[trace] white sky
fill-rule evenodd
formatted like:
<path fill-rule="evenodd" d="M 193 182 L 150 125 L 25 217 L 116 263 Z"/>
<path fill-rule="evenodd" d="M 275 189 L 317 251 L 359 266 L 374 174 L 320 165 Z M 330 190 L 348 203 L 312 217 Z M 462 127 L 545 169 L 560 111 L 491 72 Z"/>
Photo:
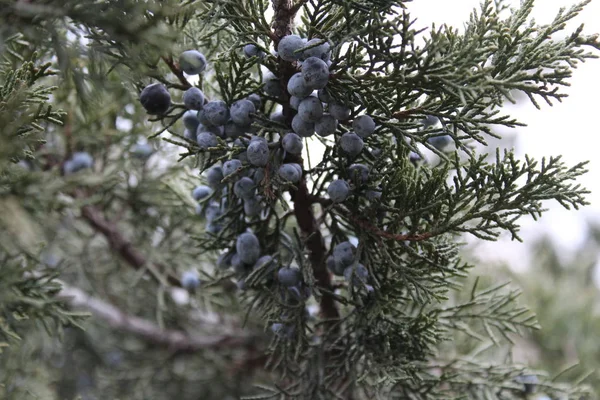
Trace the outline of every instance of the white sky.
<path fill-rule="evenodd" d="M 598 152 L 600 128 L 595 117 L 599 111 L 598 93 L 600 93 L 600 60 L 590 60 L 575 71 L 571 82 L 573 86 L 565 89 L 570 97 L 551 107 L 543 104 L 541 111 L 530 105 L 509 106 L 510 113 L 529 126 L 517 130 L 517 151 L 519 155 L 526 153 L 537 158 L 562 154 L 565 161 L 571 164 L 590 159 L 589 173 L 579 181 L 592 192 L 588 199 L 591 205 L 579 211 L 567 211 L 551 203 L 546 206 L 551 209 L 537 222 L 530 219 L 523 219 L 521 235 L 525 243 L 511 242 L 507 239 L 481 246 L 480 251 L 482 258 L 492 260 L 505 259 L 516 269 L 523 269 L 530 261 L 527 243 L 544 234 L 549 233 L 557 245 L 565 250 L 572 249 L 585 238 L 586 230 L 585 217 L 600 221 L 600 161 L 597 156 Z M 417 26 L 431 26 L 432 22 L 461 27 L 473 8 L 478 6 L 479 0 L 416 0 L 408 5 L 412 15 L 418 17 Z M 584 33 L 589 34 L 600 32 L 600 0 L 593 0 L 578 17 L 569 26 L 571 31 L 581 23 L 585 24 Z M 533 16 L 539 24 L 550 23 L 560 7 L 569 7 L 577 2 L 573 0 L 537 0 Z M 520 1 L 512 0 L 509 4 L 517 6 Z"/>

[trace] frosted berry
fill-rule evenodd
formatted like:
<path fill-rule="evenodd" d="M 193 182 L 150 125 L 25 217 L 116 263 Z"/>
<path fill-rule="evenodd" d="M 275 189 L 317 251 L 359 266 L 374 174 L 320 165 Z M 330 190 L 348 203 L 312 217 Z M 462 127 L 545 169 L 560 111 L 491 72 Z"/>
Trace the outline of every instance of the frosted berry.
<path fill-rule="evenodd" d="M 262 209 L 262 203 L 261 205 L 262 196 L 255 196 L 257 197 L 252 197 L 245 199 L 244 200 L 244 212 L 247 216 L 254 217 L 252 216 L 257 216 L 261 213 Z"/>
<path fill-rule="evenodd" d="M 366 184 L 368 182 L 369 174 L 369 168 L 363 164 L 357 163 L 351 165 L 348 169 L 348 174 L 350 179 L 354 184 L 358 186 Z"/>
<path fill-rule="evenodd" d="M 211 194 L 212 196 L 213 190 L 209 187 L 204 185 L 200 185 L 193 189 L 192 194 L 192 198 L 193 196 L 194 200 L 199 201 L 209 197 Z"/>
<path fill-rule="evenodd" d="M 199 88 L 195 87 L 191 87 L 184 92 L 183 96 L 183 100 L 185 107 L 191 110 L 201 110 L 204 104 L 205 97 L 203 93 Z"/>
<path fill-rule="evenodd" d="M 236 181 L 233 188 L 234 194 L 238 197 L 242 199 L 249 199 L 254 197 L 256 189 L 256 185 L 252 179 L 248 177 L 243 177 Z"/>
<path fill-rule="evenodd" d="M 264 255 L 266 256 L 261 256 L 256 262 L 253 267 L 254 270 L 270 266 L 273 262 L 273 257 L 269 255 Z"/>
<path fill-rule="evenodd" d="M 218 142 L 217 138 L 213 133 L 207 132 L 202 132 L 198 134 L 197 138 L 197 142 L 201 150 L 206 150 L 209 148 L 216 147 L 218 146 Z"/>
<path fill-rule="evenodd" d="M 293 131 L 297 134 L 302 137 L 309 137 L 313 135 L 315 131 L 315 124 L 312 122 L 306 121 L 297 114 L 293 119 L 291 125 Z"/>
<path fill-rule="evenodd" d="M 180 67 L 186 74 L 191 75 L 197 75 L 201 73 L 205 70 L 207 64 L 207 60 L 203 54 L 196 50 L 189 50 L 182 53 L 179 58 L 179 63 Z"/>
<path fill-rule="evenodd" d="M 301 177 L 301 173 L 299 173 L 297 168 L 290 164 L 282 164 L 279 168 L 278 173 L 280 177 L 293 183 L 297 183 L 300 181 Z"/>
<path fill-rule="evenodd" d="M 290 95 L 302 98 L 304 98 L 308 96 L 312 93 L 313 89 L 308 86 L 306 82 L 301 73 L 295 73 L 289 80 L 287 86 L 287 90 Z"/>
<path fill-rule="evenodd" d="M 310 57 L 315 57 L 325 61 L 329 59 L 330 46 L 328 42 L 323 42 L 323 39 L 315 38 L 308 41 L 303 47 L 307 47 L 314 46 L 308 49 L 307 49 L 302 52 L 302 59 L 306 59 Z"/>
<path fill-rule="evenodd" d="M 353 126 L 354 132 L 362 138 L 366 138 L 372 134 L 375 131 L 376 125 L 373 119 L 368 115 L 363 115 L 356 118 L 353 122 Z"/>
<path fill-rule="evenodd" d="M 439 118 L 435 116 L 429 115 L 420 120 L 424 128 L 428 128 L 437 125 L 439 122 Z"/>
<path fill-rule="evenodd" d="M 224 163 L 222 168 L 224 177 L 226 177 L 236 172 L 237 172 L 238 169 L 242 167 L 242 164 L 240 160 L 236 159 L 232 159 L 232 160 L 227 161 Z"/>
<path fill-rule="evenodd" d="M 193 290 L 199 287 L 200 283 L 199 277 L 197 272 L 195 271 L 184 271 L 181 277 L 181 283 L 182 287 L 188 290 Z"/>
<path fill-rule="evenodd" d="M 166 87 L 158 82 L 145 87 L 140 94 L 140 98 L 139 99 L 142 105 L 148 114 L 155 115 L 161 115 L 166 113 L 169 109 L 171 105 L 171 97 Z"/>
<path fill-rule="evenodd" d="M 253 180 L 257 185 L 261 183 L 265 176 L 265 169 L 263 168 L 256 168 L 252 177 Z"/>
<path fill-rule="evenodd" d="M 225 125 L 229 119 L 230 115 L 229 113 L 229 109 L 224 101 L 218 100 L 213 100 L 204 105 L 203 109 L 198 112 L 198 116 L 201 122 L 210 125 L 214 126 L 218 126 Z"/>
<path fill-rule="evenodd" d="M 242 234 L 237 238 L 236 245 L 236 251 L 240 258 L 242 262 L 248 264 L 252 264 L 256 262 L 260 256 L 260 244 L 258 238 L 252 233 L 247 232 Z"/>
<path fill-rule="evenodd" d="M 346 200 L 350 193 L 350 187 L 346 180 L 338 179 L 331 182 L 328 187 L 327 192 L 331 200 L 335 203 L 340 203 Z"/>
<path fill-rule="evenodd" d="M 342 265 L 347 266 L 351 265 L 355 261 L 356 253 L 356 248 L 353 244 L 348 241 L 345 241 L 335 246 L 333 251 L 333 255 L 335 262 Z"/>
<path fill-rule="evenodd" d="M 318 97 L 321 101 L 325 103 L 329 103 L 333 101 L 333 99 L 331 95 L 329 93 L 326 88 L 322 88 L 324 89 L 319 89 L 317 93 Z"/>
<path fill-rule="evenodd" d="M 224 185 L 220 182 L 224 179 L 222 168 L 219 166 L 215 166 L 207 170 L 206 174 L 206 178 L 209 186 L 214 189 L 218 189 L 222 187 Z"/>
<path fill-rule="evenodd" d="M 290 287 L 298 285 L 302 279 L 302 275 L 299 269 L 287 267 L 284 267 L 278 270 L 278 280 L 283 286 Z"/>
<path fill-rule="evenodd" d="M 329 103 L 328 110 L 331 115 L 335 118 L 340 121 L 344 121 L 348 120 L 351 114 L 351 109 L 347 107 L 344 105 L 337 103 Z"/>
<path fill-rule="evenodd" d="M 287 133 L 282 140 L 282 146 L 284 150 L 291 154 L 301 154 L 303 149 L 303 143 L 301 137 L 294 133 Z"/>
<path fill-rule="evenodd" d="M 132 156 L 136 158 L 138 158 L 144 160 L 148 159 L 155 151 L 154 147 L 150 144 L 148 143 L 144 143 L 142 144 L 138 144 L 134 145 L 131 149 Z"/>
<path fill-rule="evenodd" d="M 183 137 L 189 140 L 196 142 L 197 137 L 196 135 L 196 131 L 191 131 L 187 129 L 185 129 L 183 135 Z"/>
<path fill-rule="evenodd" d="M 197 131 L 198 127 L 200 124 L 200 122 L 197 116 L 197 111 L 193 110 L 188 110 L 183 114 L 182 119 L 185 128 L 191 131 Z"/>
<path fill-rule="evenodd" d="M 306 98 L 301 101 L 298 107 L 298 114 L 303 120 L 311 122 L 315 122 L 319 120 L 323 115 L 323 107 L 321 101 L 315 97 L 310 96 Z"/>
<path fill-rule="evenodd" d="M 327 85 L 329 78 L 329 69 L 328 65 L 324 61 L 319 58 L 315 57 L 309 57 L 303 62 L 301 70 L 302 76 L 305 81 L 307 86 L 312 89 L 323 89 Z"/>
<path fill-rule="evenodd" d="M 339 276 L 343 276 L 345 267 L 341 264 L 337 263 L 334 258 L 332 254 L 327 258 L 326 263 L 327 267 L 329 271 L 335 275 Z"/>
<path fill-rule="evenodd" d="M 341 148 L 345 154 L 352 158 L 355 158 L 361 152 L 364 147 L 364 142 L 359 136 L 352 132 L 347 132 L 341 136 L 339 143 Z"/>
<path fill-rule="evenodd" d="M 279 42 L 277 49 L 278 54 L 283 60 L 292 62 L 297 60 L 301 57 L 301 53 L 296 51 L 303 47 L 304 47 L 305 43 L 303 39 L 296 35 L 289 35 L 283 37 Z"/>
<path fill-rule="evenodd" d="M 256 109 L 254 103 L 249 100 L 244 99 L 235 102 L 231 107 L 230 112 L 231 118 L 235 123 L 243 126 L 250 125 L 253 119 L 252 114 L 256 113 Z"/>
<path fill-rule="evenodd" d="M 264 75 L 264 85 L 263 89 L 266 94 L 272 97 L 278 98 L 283 95 L 283 92 L 280 81 L 275 75 L 269 72 Z"/>
<path fill-rule="evenodd" d="M 320 136 L 325 137 L 334 134 L 337 129 L 338 125 L 338 121 L 331 115 L 326 112 L 319 120 L 315 122 L 315 132 Z"/>
<path fill-rule="evenodd" d="M 269 149 L 267 141 L 263 138 L 258 138 L 261 140 L 252 140 L 247 149 L 247 156 L 249 163 L 255 166 L 263 167 L 267 165 L 269 158 Z"/>
<path fill-rule="evenodd" d="M 265 54 L 259 47 L 254 44 L 248 44 L 244 46 L 243 51 L 244 55 L 248 58 L 255 57 L 263 58 Z"/>
<path fill-rule="evenodd" d="M 300 103 L 303 99 L 299 97 L 293 96 L 291 96 L 289 100 L 290 106 L 292 109 L 297 110 Z"/>
<path fill-rule="evenodd" d="M 452 138 L 448 135 L 444 135 L 442 136 L 438 136 L 429 138 L 427 141 L 429 143 L 434 147 L 439 150 L 442 151 L 452 142 Z"/>
<path fill-rule="evenodd" d="M 257 110 L 261 107 L 262 103 L 261 97 L 258 94 L 254 93 L 252 94 L 250 94 L 247 98 L 247 100 L 251 101 L 255 106 L 256 111 Z"/>

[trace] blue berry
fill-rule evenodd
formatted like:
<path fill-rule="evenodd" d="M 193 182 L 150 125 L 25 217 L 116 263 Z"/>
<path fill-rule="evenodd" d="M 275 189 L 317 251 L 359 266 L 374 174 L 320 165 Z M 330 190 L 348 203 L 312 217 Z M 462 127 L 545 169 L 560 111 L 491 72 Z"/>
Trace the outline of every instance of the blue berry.
<path fill-rule="evenodd" d="M 355 158 L 361 152 L 364 147 L 364 142 L 359 136 L 352 132 L 347 132 L 341 136 L 340 141 L 340 146 L 344 153 L 351 158 Z"/>
<path fill-rule="evenodd" d="M 328 42 L 323 42 L 323 39 L 315 38 L 308 41 L 303 47 L 308 47 L 313 46 L 312 48 L 306 49 L 302 52 L 302 59 L 306 59 L 310 57 L 315 57 L 325 61 L 329 59 L 330 46 Z"/>
<path fill-rule="evenodd" d="M 166 113 L 169 109 L 171 105 L 171 97 L 166 87 L 158 82 L 145 87 L 140 94 L 140 98 L 139 99 L 142 105 L 148 114 L 155 115 L 161 115 Z"/>
<path fill-rule="evenodd" d="M 247 156 L 249 163 L 255 166 L 263 167 L 267 165 L 269 158 L 269 149 L 267 141 L 263 138 L 258 138 L 258 140 L 252 140 L 247 149 Z"/>
<path fill-rule="evenodd" d="M 256 168 L 256 169 L 252 177 L 253 180 L 257 185 L 261 183 L 265 176 L 265 169 L 263 168 Z"/>
<path fill-rule="evenodd" d="M 284 267 L 278 270 L 278 280 L 283 286 L 290 287 L 298 285 L 302 279 L 302 275 L 299 269 L 295 268 Z"/>
<path fill-rule="evenodd" d="M 363 185 L 368 182 L 369 174 L 369 168 L 363 164 L 357 163 L 351 165 L 348 169 L 348 174 L 351 181 L 357 186 Z"/>
<path fill-rule="evenodd" d="M 271 113 L 269 117 L 271 121 L 284 125 L 286 125 L 286 118 L 281 111 L 276 111 L 272 113 Z"/>
<path fill-rule="evenodd" d="M 238 254 L 242 262 L 249 264 L 253 264 L 257 261 L 260 256 L 260 244 L 258 238 L 252 233 L 247 232 L 242 234 L 237 238 L 236 243 L 236 254 Z"/>
<path fill-rule="evenodd" d="M 340 203 L 346 200 L 350 193 L 350 187 L 346 180 L 338 179 L 331 182 L 328 187 L 327 192 L 331 200 L 335 203 Z"/>
<path fill-rule="evenodd" d="M 247 98 L 247 100 L 249 100 L 255 105 L 255 109 L 257 110 L 261 107 L 262 103 L 261 97 L 258 94 L 254 93 L 252 94 L 250 94 Z"/>
<path fill-rule="evenodd" d="M 301 70 L 302 76 L 305 81 L 307 86 L 312 89 L 323 89 L 327 85 L 329 78 L 329 69 L 327 65 L 324 61 L 319 58 L 315 57 L 309 57 L 303 62 Z"/>
<path fill-rule="evenodd" d="M 256 185 L 252 179 L 248 177 L 243 177 L 236 181 L 233 188 L 234 194 L 238 197 L 242 199 L 249 199 L 255 196 L 256 189 Z"/>
<path fill-rule="evenodd" d="M 283 92 L 280 80 L 275 75 L 269 72 L 264 75 L 264 84 L 263 89 L 266 94 L 272 97 L 278 98 L 283 95 Z"/>
<path fill-rule="evenodd" d="M 195 271 L 184 271 L 181 277 L 181 283 L 182 287 L 188 290 L 194 290 L 199 287 L 200 283 L 199 277 L 197 272 Z"/>
<path fill-rule="evenodd" d="M 203 54 L 196 50 L 189 50 L 182 53 L 179 58 L 179 63 L 180 67 L 186 74 L 191 75 L 197 75 L 201 73 L 205 70 L 207 64 L 207 60 Z"/>
<path fill-rule="evenodd" d="M 327 267 L 329 271 L 335 275 L 339 276 L 343 276 L 345 267 L 341 264 L 337 263 L 334 258 L 332 254 L 327 258 L 326 263 Z"/>
<path fill-rule="evenodd" d="M 282 140 L 282 146 L 286 152 L 297 155 L 302 153 L 303 147 L 303 143 L 301 137 L 294 133 L 287 133 Z"/>
<path fill-rule="evenodd" d="M 254 44 L 248 44 L 244 46 L 243 50 L 245 57 L 249 58 L 254 57 L 263 58 L 265 54 L 259 47 Z"/>
<path fill-rule="evenodd" d="M 235 102 L 231 107 L 230 111 L 231 119 L 236 123 L 240 125 L 244 126 L 251 125 L 253 118 L 252 114 L 256 113 L 256 109 L 254 103 L 249 100 L 244 99 Z"/>
<path fill-rule="evenodd" d="M 183 100 L 185 107 L 191 110 L 199 110 L 203 108 L 205 97 L 203 93 L 199 88 L 195 87 L 191 87 L 184 92 L 183 96 Z"/>
<path fill-rule="evenodd" d="M 442 135 L 444 136 L 438 136 L 429 138 L 427 141 L 429 143 L 434 147 L 439 150 L 442 151 L 452 142 L 452 140 L 451 136 L 447 135 Z"/>
<path fill-rule="evenodd" d="M 261 256 L 256 262 L 253 267 L 253 271 L 254 270 L 261 268 L 269 267 L 273 262 L 273 257 L 269 255 L 264 255 L 266 256 Z"/>
<path fill-rule="evenodd" d="M 321 101 L 325 103 L 329 103 L 333 101 L 333 99 L 331 95 L 329 93 L 326 88 L 322 88 L 324 89 L 319 89 L 317 93 L 318 97 Z"/>
<path fill-rule="evenodd" d="M 315 131 L 319 136 L 324 137 L 334 134 L 336 131 L 338 126 L 338 122 L 331 114 L 325 113 L 315 124 Z"/>
<path fill-rule="evenodd" d="M 372 134 L 375 131 L 376 125 L 373 119 L 368 115 L 363 115 L 356 118 L 353 122 L 353 126 L 354 132 L 362 138 L 366 138 Z"/>
<path fill-rule="evenodd" d="M 200 126 L 200 122 L 198 119 L 197 115 L 197 111 L 192 110 L 188 110 L 183 114 L 182 119 L 184 125 L 187 130 L 192 131 L 197 131 L 199 124 Z"/>
<path fill-rule="evenodd" d="M 131 152 L 133 157 L 145 160 L 149 158 L 155 151 L 154 147 L 150 144 L 148 143 L 144 143 L 142 144 L 138 144 L 134 145 L 131 149 Z"/>
<path fill-rule="evenodd" d="M 192 197 L 197 201 L 203 200 L 203 199 L 207 198 L 212 195 L 213 191 L 210 187 L 204 185 L 200 185 L 193 189 L 192 193 Z"/>
<path fill-rule="evenodd" d="M 232 159 L 232 160 L 227 161 L 224 163 L 222 168 L 224 177 L 226 177 L 232 174 L 237 172 L 238 169 L 242 167 L 242 165 L 241 161 L 236 159 Z"/>
<path fill-rule="evenodd" d="M 229 109 L 224 101 L 218 100 L 213 100 L 204 105 L 203 109 L 198 112 L 198 116 L 201 122 L 208 125 L 217 126 L 225 125 L 229 119 L 230 115 L 229 113 Z"/>
<path fill-rule="evenodd" d="M 244 200 L 244 213 L 248 216 L 252 217 L 254 216 L 258 216 L 262 210 L 262 203 L 261 205 L 262 196 L 255 196 L 257 197 L 252 197 L 245 199 Z"/>
<path fill-rule="evenodd" d="M 310 96 L 306 98 L 301 101 L 298 107 L 298 115 L 304 120 L 310 122 L 315 122 L 319 120 L 323 115 L 323 108 L 322 104 L 318 98 Z"/>
<path fill-rule="evenodd" d="M 331 115 L 335 118 L 340 121 L 344 121 L 348 120 L 351 114 L 351 109 L 347 107 L 344 105 L 337 103 L 329 103 L 328 110 Z"/>
<path fill-rule="evenodd" d="M 224 177 L 222 169 L 220 166 L 214 166 L 206 171 L 206 178 L 209 186 L 214 189 L 218 189 L 222 187 L 224 185 L 220 182 L 222 181 Z"/>
<path fill-rule="evenodd" d="M 424 128 L 428 128 L 437 125 L 439 122 L 439 118 L 435 116 L 431 115 L 428 115 L 422 119 L 421 118 L 421 122 Z"/>
<path fill-rule="evenodd" d="M 293 119 L 291 125 L 293 131 L 297 134 L 302 137 L 309 137 L 313 135 L 315 131 L 315 124 L 312 122 L 306 121 L 297 114 Z"/>
<path fill-rule="evenodd" d="M 216 147 L 218 146 L 218 142 L 217 138 L 213 133 L 207 132 L 202 132 L 198 134 L 197 138 L 197 142 L 201 150 L 206 150 L 209 148 Z"/>
<path fill-rule="evenodd" d="M 289 101 L 290 103 L 290 107 L 295 110 L 298 110 L 298 107 L 303 98 L 298 97 L 294 96 L 291 96 Z"/>
<path fill-rule="evenodd" d="M 299 173 L 297 168 L 290 164 L 282 164 L 279 168 L 278 172 L 279 176 L 293 183 L 297 183 L 300 181 L 301 177 L 301 173 Z"/>
<path fill-rule="evenodd" d="M 290 95 L 302 98 L 309 96 L 313 90 L 307 84 L 301 73 L 295 73 L 289 80 L 287 86 L 287 90 Z"/>
<path fill-rule="evenodd" d="M 301 53 L 296 51 L 303 47 L 305 44 L 304 40 L 298 36 L 294 35 L 288 35 L 281 38 L 277 47 L 277 53 L 283 60 L 291 62 L 300 59 Z"/>
<path fill-rule="evenodd" d="M 355 262 L 356 254 L 356 248 L 353 244 L 348 241 L 340 243 L 334 247 L 333 255 L 335 262 L 341 265 L 348 266 Z"/>

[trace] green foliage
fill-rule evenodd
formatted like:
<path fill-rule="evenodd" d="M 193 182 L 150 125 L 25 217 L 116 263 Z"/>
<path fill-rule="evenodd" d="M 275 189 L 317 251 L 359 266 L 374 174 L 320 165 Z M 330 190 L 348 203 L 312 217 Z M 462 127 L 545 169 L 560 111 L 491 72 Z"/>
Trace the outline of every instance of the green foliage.
<path fill-rule="evenodd" d="M 418 31 L 408 2 L 313 0 L 293 2 L 256 0 L 232 1 L 154 0 L 17 2 L 0 0 L 4 62 L 0 68 L 0 123 L 5 127 L 0 145 L 0 205 L 10 212 L 0 215 L 0 311 L 3 337 L 35 333 L 22 345 L 11 348 L 0 377 L 15 380 L 29 370 L 18 362 L 19 355 L 36 353 L 47 366 L 57 353 L 70 360 L 39 378 L 57 382 L 56 398 L 73 398 L 84 393 L 136 399 L 176 397 L 181 398 L 350 398 L 473 399 L 521 399 L 525 393 L 517 379 L 525 368 L 498 358 L 517 337 L 539 326 L 534 316 L 518 302 L 520 291 L 501 285 L 467 286 L 471 267 L 460 258 L 460 235 L 468 233 L 481 240 L 494 240 L 505 231 L 518 241 L 521 216 L 541 217 L 547 199 L 575 209 L 585 204 L 587 191 L 574 182 L 585 170 L 585 162 L 569 167 L 558 158 L 517 160 L 512 151 L 498 152 L 492 161 L 474 153 L 473 143 L 485 144 L 498 126 L 515 127 L 522 124 L 500 109 L 520 91 L 534 103 L 560 101 L 577 64 L 595 56 L 586 48 L 600 48 L 596 36 L 586 36 L 580 27 L 563 40 L 553 38 L 588 2 L 561 11 L 551 24 L 540 27 L 529 20 L 534 1 L 526 1 L 511 15 L 502 1 L 485 0 L 461 31 L 446 25 Z M 264 97 L 251 131 L 268 140 L 274 156 L 257 190 L 266 203 L 262 218 L 247 218 L 228 185 L 222 232 L 207 235 L 190 194 L 204 168 L 241 153 L 224 141 L 206 151 L 182 135 L 182 92 L 193 85 L 175 62 L 180 51 L 196 48 L 209 58 L 209 68 L 196 84 L 210 99 L 231 103 L 260 90 L 267 69 L 285 83 L 298 67 L 271 55 L 270 48 L 289 32 L 327 40 L 332 46 L 331 78 L 327 87 L 334 100 L 352 108 L 352 118 L 367 112 L 379 126 L 357 161 L 369 166 L 369 181 L 342 204 L 332 204 L 325 196 L 330 180 L 349 178 L 349 161 L 340 152 L 334 136 L 306 140 L 304 180 L 294 186 L 273 173 L 284 160 L 278 142 L 293 115 L 287 98 Z M 296 301 L 273 278 L 273 264 L 256 267 L 242 282 L 235 273 L 215 267 L 216 254 L 234 248 L 237 236 L 249 227 L 259 236 L 263 253 L 273 256 L 275 267 L 297 265 L 311 297 Z M 66 344 L 45 343 L 22 318 L 41 322 L 55 336 L 57 327 L 79 324 L 81 315 L 67 311 L 65 302 L 54 298 L 60 288 L 55 277 L 100 299 L 87 306 L 98 314 L 84 332 L 68 329 Z M 195 337 L 223 337 L 212 346 L 161 348 L 165 342 L 135 338 L 125 331 L 136 324 L 103 326 L 102 313 L 93 308 L 104 300 L 122 310 L 121 320 L 143 319 L 146 331 L 179 332 L 180 342 Z M 368 287 L 329 276 L 323 261 L 337 243 L 358 240 L 357 257 L 368 269 Z M 173 100 L 170 111 L 149 120 L 136 101 L 142 88 L 155 80 L 167 85 Z M 64 176 L 61 165 L 76 151 L 88 151 L 95 161 L 92 169 Z M 581 399 L 588 389 L 541 378 L 546 393 Z M 190 294 L 179 289 L 181 271 L 198 269 L 202 288 Z M 133 157 L 130 150 L 141 137 L 149 138 L 156 151 L 147 161 Z M 440 162 L 414 166 L 408 159 L 409 152 L 438 155 Z M 427 139 L 450 134 L 455 150 L 437 150 Z M 241 48 L 252 42 L 266 53 L 264 59 L 242 57 Z M 5 397 L 22 395 L 35 385 L 7 385 Z M 264 333 L 273 322 L 292 327 L 289 335 Z M 62 261 L 50 271 L 37 260 L 48 253 Z M 439 117 L 441 124 L 425 129 L 419 120 L 427 116 Z M 252 346 L 238 339 L 242 330 L 260 337 Z M 281 105 L 286 122 L 271 121 L 268 115 Z M 114 365 L 104 356 L 116 349 L 125 359 Z M 366 190 L 382 190 L 381 199 L 367 200 Z M 28 158 L 27 169 L 8 162 Z M 265 13 L 275 7 L 275 21 L 266 21 Z M 218 190 L 212 198 L 224 202 Z M 351 130 L 344 122 L 338 132 Z"/>

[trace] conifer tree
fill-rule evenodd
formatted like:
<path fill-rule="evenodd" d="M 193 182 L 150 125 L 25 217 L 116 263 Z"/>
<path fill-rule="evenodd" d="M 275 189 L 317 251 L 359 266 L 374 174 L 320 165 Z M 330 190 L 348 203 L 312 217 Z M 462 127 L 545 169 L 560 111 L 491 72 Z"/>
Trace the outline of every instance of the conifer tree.
<path fill-rule="evenodd" d="M 502 285 L 466 285 L 471 266 L 460 258 L 461 234 L 494 241 L 504 231 L 519 241 L 519 217 L 540 217 L 547 199 L 575 209 L 586 204 L 586 190 L 575 181 L 585 170 L 585 162 L 569 167 L 558 158 L 518 160 L 511 151 L 496 151 L 492 162 L 476 150 L 502 126 L 517 127 L 523 124 L 503 112 L 502 105 L 521 92 L 536 106 L 562 100 L 574 69 L 600 48 L 597 36 L 586 36 L 581 26 L 563 39 L 556 38 L 589 1 L 559 11 L 551 25 L 538 25 L 529 18 L 535 1 L 527 0 L 511 11 L 502 0 L 484 0 L 461 30 L 444 25 L 421 29 L 408 1 L 378 0 L 103 0 L 0 0 L 1 38 L 0 247 L 0 327 L 2 394 L 5 398 L 148 398 L 447 399 L 523 399 L 539 386 L 552 398 L 588 398 L 592 395 L 584 385 L 557 382 L 501 358 L 514 336 L 538 327 L 534 314 L 518 302 L 518 291 Z M 493 356 L 479 346 L 493 343 Z"/>

